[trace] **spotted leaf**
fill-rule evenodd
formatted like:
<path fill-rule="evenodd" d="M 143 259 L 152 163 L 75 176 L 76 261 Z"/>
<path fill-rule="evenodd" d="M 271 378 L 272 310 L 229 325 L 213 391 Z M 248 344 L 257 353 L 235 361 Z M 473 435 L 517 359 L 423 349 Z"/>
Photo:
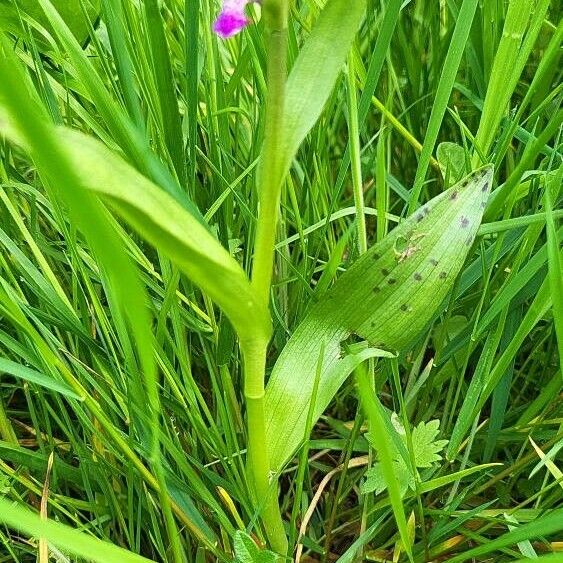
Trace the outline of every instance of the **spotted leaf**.
<path fill-rule="evenodd" d="M 413 343 L 439 312 L 461 269 L 476 235 L 492 181 L 492 166 L 487 166 L 474 172 L 423 206 L 355 262 L 337 281 L 320 302 L 313 305 L 284 348 L 275 365 L 266 390 L 266 438 L 273 470 L 279 470 L 290 458 L 305 438 L 306 423 L 317 371 L 320 377 L 312 418 L 317 420 L 357 363 L 347 358 L 342 343 L 354 335 L 368 342 L 371 347 L 401 353 Z M 317 370 L 321 341 L 325 349 L 322 366 Z"/>

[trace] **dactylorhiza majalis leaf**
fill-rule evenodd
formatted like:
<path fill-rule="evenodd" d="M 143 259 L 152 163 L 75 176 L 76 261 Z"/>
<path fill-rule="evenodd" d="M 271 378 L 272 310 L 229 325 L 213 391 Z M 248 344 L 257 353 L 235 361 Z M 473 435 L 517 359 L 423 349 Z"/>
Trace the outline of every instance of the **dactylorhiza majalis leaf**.
<path fill-rule="evenodd" d="M 429 468 L 442 459 L 440 453 L 447 444 L 447 440 L 435 440 L 439 432 L 439 420 L 433 420 L 427 423 L 421 422 L 412 430 L 412 440 L 415 468 Z M 414 475 L 408 464 L 398 450 L 394 447 L 393 456 L 394 472 L 400 488 L 401 494 L 404 495 L 409 488 L 414 489 Z M 380 464 L 376 462 L 366 473 L 366 480 L 362 487 L 362 493 L 374 492 L 378 494 L 384 491 L 387 487 Z M 396 431 L 400 440 L 407 446 L 406 433 L 400 425 Z M 367 436 L 369 441 L 376 446 L 378 441 L 368 432 Z M 395 418 L 395 427 L 397 422 Z"/>
<path fill-rule="evenodd" d="M 486 166 L 474 172 L 423 206 L 355 262 L 337 281 L 318 303 L 313 305 L 282 351 L 275 365 L 266 390 L 266 441 L 273 470 L 280 470 L 306 438 L 305 431 L 317 370 L 319 374 L 318 391 L 313 409 L 313 421 L 317 420 L 353 369 L 368 357 L 381 356 L 384 349 L 389 355 L 406 350 L 439 313 L 463 265 L 475 238 L 490 191 L 493 174 L 493 166 Z M 365 348 L 358 353 L 348 354 L 342 344 L 353 335 L 367 341 Z M 319 351 L 322 342 L 325 352 L 319 369 Z"/>

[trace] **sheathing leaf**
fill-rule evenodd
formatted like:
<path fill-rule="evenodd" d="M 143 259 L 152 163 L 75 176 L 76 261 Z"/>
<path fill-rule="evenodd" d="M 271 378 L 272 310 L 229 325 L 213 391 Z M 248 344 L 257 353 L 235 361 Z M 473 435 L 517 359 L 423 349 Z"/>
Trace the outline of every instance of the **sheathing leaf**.
<path fill-rule="evenodd" d="M 474 172 L 423 206 L 355 262 L 337 281 L 320 302 L 313 305 L 284 348 L 275 365 L 266 390 L 266 436 L 272 468 L 277 471 L 288 461 L 305 437 L 306 418 L 311 398 L 321 342 L 326 348 L 314 409 L 314 420 L 318 419 L 357 363 L 348 360 L 341 344 L 353 335 L 367 341 L 370 346 L 392 352 L 402 352 L 416 340 L 440 310 L 461 269 L 475 238 L 492 183 L 492 166 L 486 166 Z"/>

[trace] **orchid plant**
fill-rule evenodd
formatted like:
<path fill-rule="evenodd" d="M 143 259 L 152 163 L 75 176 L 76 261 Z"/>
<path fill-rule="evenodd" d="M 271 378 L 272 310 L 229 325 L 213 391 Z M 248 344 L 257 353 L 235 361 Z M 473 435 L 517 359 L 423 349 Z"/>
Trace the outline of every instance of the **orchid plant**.
<path fill-rule="evenodd" d="M 108 59 L 91 57 L 51 0 L 32 0 L 46 14 L 45 26 L 54 31 L 53 67 L 33 58 L 12 36 L 0 36 L 0 210 L 23 234 L 17 245 L 0 228 L 0 249 L 10 249 L 10 260 L 0 255 L 0 347 L 22 357 L 26 365 L 0 357 L 0 371 L 57 394 L 57 401 L 33 411 L 59 424 L 89 423 L 82 442 L 58 440 L 73 463 L 56 467 L 56 479 L 85 480 L 88 501 L 74 499 L 63 514 L 82 524 L 84 515 L 100 510 L 94 524 L 101 529 L 111 518 L 112 501 L 98 503 L 96 476 L 119 511 L 126 503 L 131 517 L 123 519 L 124 540 L 134 549 L 142 544 L 131 523 L 149 505 L 157 533 L 146 533 L 164 559 L 182 563 L 195 542 L 198 559 L 275 561 L 278 555 L 297 558 L 325 483 L 342 470 L 368 466 L 363 487 L 350 488 L 368 494 L 389 494 L 378 506 L 394 517 L 398 536 L 392 558 L 417 559 L 415 512 L 407 522 L 403 502 L 418 501 L 417 527 L 424 538 L 427 522 L 421 495 L 452 484 L 452 499 L 461 481 L 493 464 L 470 460 L 478 419 L 517 352 L 506 345 L 497 366 L 491 366 L 503 337 L 503 325 L 487 339 L 479 370 L 462 398 L 465 372 L 452 380 L 447 402 L 464 404 L 449 417 L 411 424 L 417 393 L 426 386 L 433 363 L 419 376 L 414 366 L 404 391 L 399 370 L 412 361 L 403 359 L 417 346 L 420 365 L 435 335 L 429 328 L 506 251 L 501 234 L 510 229 L 536 228 L 545 216 L 549 222 L 550 263 L 558 264 L 557 236 L 549 188 L 545 197 L 545 212 L 509 219 L 520 175 L 491 194 L 495 168 L 487 162 L 494 143 L 508 151 L 511 123 L 503 122 L 503 138 L 494 138 L 548 9 L 524 10 L 527 0 L 510 2 L 499 62 L 490 54 L 491 75 L 498 77 L 483 101 L 483 117 L 471 148 L 437 142 L 479 1 L 462 0 L 422 146 L 395 116 L 384 116 L 420 154 L 412 190 L 393 184 L 400 196 L 391 207 L 386 170 L 391 167 L 382 124 L 376 154 L 377 241 L 369 249 L 360 136 L 372 104 L 387 112 L 375 96 L 401 10 L 410 3 L 390 0 L 381 4 L 375 49 L 365 70 L 360 62 L 366 41 L 354 42 L 369 0 L 310 2 L 305 13 L 312 23 L 301 44 L 302 30 L 295 34 L 295 57 L 288 71 L 289 0 L 224 0 L 216 19 L 206 6 L 190 21 L 189 9 L 200 2 L 187 2 L 181 19 L 193 77 L 183 70 L 182 81 L 189 82 L 180 103 L 174 78 L 180 65 L 168 58 L 165 17 L 174 17 L 179 4 L 145 0 L 132 8 L 118 0 L 101 0 L 108 24 L 92 43 Z M 251 63 L 267 67 L 258 91 L 266 97 L 260 106 L 259 151 L 247 146 L 241 153 L 261 154 L 254 168 L 245 171 L 255 195 L 240 253 L 224 242 L 210 217 L 226 201 L 220 196 L 211 211 L 198 206 L 187 176 L 187 159 L 196 178 L 199 111 L 208 120 L 227 113 L 198 99 L 200 53 L 190 51 L 203 35 L 217 69 L 224 55 L 240 54 L 213 41 L 233 38 L 252 22 L 249 4 L 260 4 L 259 56 Z M 325 198 L 329 200 L 349 183 L 354 206 L 326 216 L 343 222 L 344 212 L 355 220 L 357 247 L 340 232 L 320 268 L 316 257 L 310 270 L 312 296 L 300 309 L 289 337 L 270 349 L 274 327 L 282 324 L 272 309 L 282 195 L 298 151 L 324 110 L 340 78 L 345 80 L 333 99 L 347 98 L 339 115 L 339 178 L 328 177 Z M 305 513 L 303 486 L 312 429 L 353 373 L 368 423 L 368 442 L 362 438 L 363 417 L 356 416 L 343 460 L 362 441 L 369 454 L 329 471 Z M 34 499 L 42 493 L 40 517 L 0 499 L 0 522 L 39 538 L 40 560 L 49 560 L 47 539 L 77 555 L 105 563 L 119 560 L 124 551 L 48 520 L 50 458 L 43 490 L 22 471 L 9 478 L 28 485 Z M 204 376 L 216 377 L 214 367 L 223 379 L 212 380 L 227 421 L 232 407 L 237 424 L 221 453 L 210 445 L 204 462 L 190 455 L 188 437 L 216 421 L 199 389 Z M 487 326 L 506 316 L 506 307 L 523 293 L 521 255 L 481 321 L 467 329 L 466 366 Z M 183 315 L 201 327 L 201 340 L 215 352 L 223 335 L 233 350 L 227 364 L 214 365 L 212 352 L 193 379 Z M 539 280 L 544 262 L 532 260 L 525 276 L 542 284 L 520 344 L 551 304 L 548 284 L 557 287 L 560 276 Z M 289 527 L 280 508 L 278 478 L 301 451 L 294 506 Z M 22 456 L 0 396 L 0 434 L 20 457 L 39 465 L 42 455 Z M 500 233 L 498 246 L 484 246 L 467 279 L 461 275 L 478 235 Z M 359 540 L 347 550 L 346 561 L 354 560 L 370 532 L 373 505 L 366 495 Z M 543 131 L 531 139 L 522 159 L 558 154 Z M 220 470 L 203 480 L 198 472 L 210 458 L 235 469 L 238 481 L 232 486 Z M 147 31 L 146 51 L 134 65 L 128 57 L 131 39 Z M 184 407 L 204 403 L 206 418 L 190 427 L 191 418 L 180 419 Z M 457 361 L 461 336 L 442 335 L 448 342 L 445 361 Z M 316 530 L 328 530 L 324 554 L 329 558 L 335 513 Z M 15 209 L 15 200 L 32 210 L 33 233 Z M 440 188 L 426 192 L 426 176 L 430 164 L 436 169 Z M 463 451 L 462 470 L 435 474 Z M 485 213 L 504 218 L 484 231 L 480 225 Z M 189 497 L 200 484 L 206 497 L 200 506 Z M 125 502 L 121 482 L 135 483 L 135 492 Z M 118 465 L 118 477 L 106 480 L 103 467 Z M 45 229 L 54 236 L 37 244 L 32 235 Z M 136 34 L 123 41 L 122 29 L 131 20 Z M 277 553 L 263 552 L 254 540 L 255 534 Z M 556 40 L 545 49 L 552 62 L 559 48 Z M 30 24 L 15 8 L 19 32 Z M 510 59 L 510 41 L 526 37 Z M 554 136 L 560 124 L 554 117 L 545 128 Z M 92 475 L 81 456 L 93 452 Z M 306 233 L 299 225 L 299 235 L 308 261 Z M 545 174 L 546 185 L 560 183 L 559 176 Z M 20 262 L 22 275 L 3 272 Z M 66 497 L 59 493 L 50 508 L 62 506 Z M 541 409 L 525 413 L 525 428 Z M 27 37 L 35 58 L 34 27 Z M 176 332 L 162 345 L 169 323 Z M 33 436 L 46 443 L 38 423 Z M 196 485 L 186 493 L 183 485 L 192 478 Z M 379 401 L 383 387 L 390 389 L 385 401 Z M 215 432 L 222 443 L 226 424 Z M 26 300 L 31 287 L 39 298 Z"/>

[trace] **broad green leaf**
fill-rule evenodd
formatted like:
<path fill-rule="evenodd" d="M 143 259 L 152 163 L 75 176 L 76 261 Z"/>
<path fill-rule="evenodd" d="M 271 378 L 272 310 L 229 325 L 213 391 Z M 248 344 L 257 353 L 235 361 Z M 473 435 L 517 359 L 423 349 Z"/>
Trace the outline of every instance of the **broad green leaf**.
<path fill-rule="evenodd" d="M 70 398 L 81 400 L 81 397 L 73 391 L 69 386 L 50 377 L 40 372 L 7 359 L 0 358 L 0 374 L 6 373 L 18 378 L 41 386 L 59 393 Z"/>
<path fill-rule="evenodd" d="M 328 0 L 317 21 L 309 37 L 301 49 L 287 81 L 284 111 L 283 136 L 284 141 L 279 154 L 281 175 L 285 176 L 300 145 L 319 117 L 341 71 L 352 42 L 365 12 L 366 0 Z"/>
<path fill-rule="evenodd" d="M 171 196 L 155 185 L 100 142 L 81 133 L 64 128 L 58 128 L 57 133 L 75 170 L 79 171 L 86 188 L 97 194 L 147 240 L 172 260 L 181 270 L 222 308 L 233 324 L 243 342 L 253 341 L 258 338 L 268 339 L 270 331 L 269 315 L 256 301 L 246 275 L 242 268 L 228 252 L 207 229 Z"/>
<path fill-rule="evenodd" d="M 37 538 L 41 537 L 66 552 L 73 554 L 86 560 L 101 563 L 147 563 L 151 560 L 104 541 L 98 539 L 84 532 L 73 529 L 68 526 L 49 520 L 41 519 L 39 515 L 4 498 L 0 498 L 0 522 L 27 535 Z"/>
<path fill-rule="evenodd" d="M 266 392 L 266 434 L 272 468 L 277 471 L 285 464 L 305 438 L 304 432 L 321 341 L 325 343 L 325 356 L 314 413 L 314 421 L 320 416 L 351 371 L 341 368 L 347 360 L 341 344 L 354 335 L 366 340 L 373 346 L 394 352 L 401 352 L 408 348 L 440 310 L 460 271 L 479 226 L 492 181 L 492 167 L 488 166 L 475 172 L 422 207 L 354 263 L 325 295 L 322 301 L 313 305 L 281 353 L 274 367 Z"/>
<path fill-rule="evenodd" d="M 250 536 L 245 532 L 238 530 L 235 534 L 233 544 L 234 544 L 235 558 L 235 563 L 276 563 L 278 557 L 273 552 L 259 549 Z"/>

